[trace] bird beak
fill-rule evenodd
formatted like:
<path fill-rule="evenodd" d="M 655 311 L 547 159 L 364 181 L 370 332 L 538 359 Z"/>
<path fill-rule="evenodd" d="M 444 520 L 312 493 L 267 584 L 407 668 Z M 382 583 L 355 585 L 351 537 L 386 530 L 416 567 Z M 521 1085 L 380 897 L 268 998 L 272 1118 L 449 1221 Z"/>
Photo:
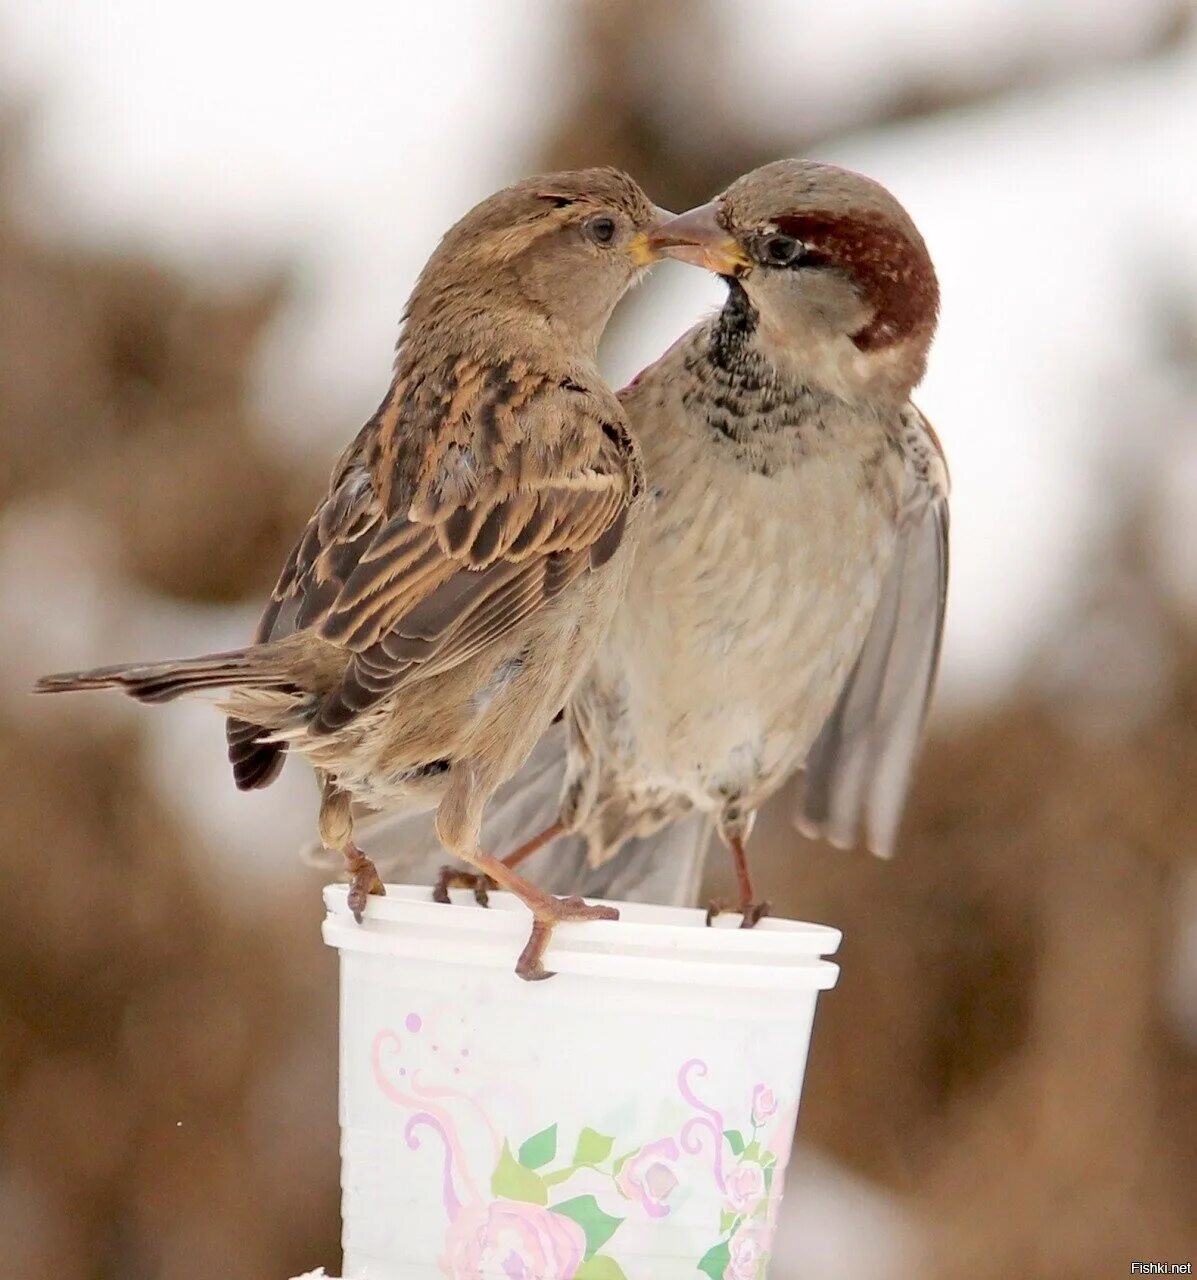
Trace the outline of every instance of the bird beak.
<path fill-rule="evenodd" d="M 735 275 L 752 264 L 737 241 L 717 220 L 720 206 L 716 200 L 672 219 L 648 236 L 649 246 L 658 256 L 665 256 L 705 268 L 719 275 Z"/>
<path fill-rule="evenodd" d="M 637 233 L 628 244 L 628 252 L 634 264 L 639 267 L 647 266 L 659 261 L 662 256 L 661 252 L 653 246 L 653 239 L 663 227 L 677 217 L 671 211 L 655 206 L 655 214 L 652 224 L 645 230 Z"/>

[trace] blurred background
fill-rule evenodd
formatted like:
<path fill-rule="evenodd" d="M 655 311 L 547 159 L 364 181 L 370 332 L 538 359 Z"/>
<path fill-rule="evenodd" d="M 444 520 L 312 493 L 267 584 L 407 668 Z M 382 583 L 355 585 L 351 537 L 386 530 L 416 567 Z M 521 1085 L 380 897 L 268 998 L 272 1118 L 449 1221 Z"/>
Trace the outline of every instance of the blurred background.
<path fill-rule="evenodd" d="M 943 681 L 898 858 L 892 865 L 803 843 L 768 814 L 753 844 L 776 909 L 843 927 L 843 978 L 820 1012 L 777 1262 L 777 1280 L 1038 1279 L 1127 1275 L 1131 1259 L 1197 1260 L 1197 167 L 1197 26 L 1188 0 L 920 0 L 813 5 L 805 0 L 452 0 L 404 5 L 348 0 L 318 15 L 261 0 L 0 6 L 0 756 L 5 795 L 0 857 L 0 1233 L 8 1274 L 31 1280 L 278 1280 L 317 1265 L 338 1266 L 334 956 L 319 945 L 319 875 L 296 859 L 317 809 L 310 774 L 294 764 L 270 791 L 239 796 L 228 779 L 220 720 L 204 708 L 144 709 L 117 698 L 33 701 L 27 687 L 46 670 L 241 644 L 336 455 L 381 398 L 405 294 L 440 233 L 479 197 L 529 171 L 599 162 L 627 166 L 663 205 L 686 208 L 766 159 L 807 154 L 864 170 L 893 189 L 923 229 L 943 281 L 943 324 L 920 400 L 944 441 L 953 471 L 953 577 Z M 670 263 L 624 307 L 604 353 L 613 381 L 627 379 L 721 297 L 718 284 Z"/>

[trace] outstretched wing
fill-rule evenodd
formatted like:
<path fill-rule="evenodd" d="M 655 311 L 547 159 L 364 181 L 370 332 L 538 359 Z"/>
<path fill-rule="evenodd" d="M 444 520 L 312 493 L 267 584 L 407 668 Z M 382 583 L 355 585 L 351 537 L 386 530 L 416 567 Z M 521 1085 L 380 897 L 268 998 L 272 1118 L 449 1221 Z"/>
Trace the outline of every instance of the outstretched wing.
<path fill-rule="evenodd" d="M 259 628 L 260 641 L 309 629 L 348 653 L 343 680 L 323 700 L 310 728 L 316 733 L 336 730 L 405 682 L 446 670 L 475 656 L 548 603 L 580 575 L 604 564 L 620 545 L 631 503 L 643 484 L 638 452 L 614 404 L 608 421 L 596 414 L 595 401 L 581 389 L 506 367 L 500 376 L 459 362 L 452 370 L 452 387 L 442 389 L 424 414 L 440 411 L 441 417 L 413 432 L 408 416 L 422 413 L 401 382 L 340 462 L 326 499 L 313 517 L 285 567 Z M 230 749 L 249 753 L 246 727 L 229 725 Z"/>
<path fill-rule="evenodd" d="M 948 570 L 948 477 L 941 446 L 931 426 L 912 408 L 908 415 L 903 443 L 908 465 L 907 487 L 894 556 L 864 646 L 828 721 L 807 756 L 804 783 L 795 821 L 802 833 L 848 848 L 857 842 L 862 824 L 868 847 L 879 856 L 891 857 L 937 671 L 945 616 Z"/>

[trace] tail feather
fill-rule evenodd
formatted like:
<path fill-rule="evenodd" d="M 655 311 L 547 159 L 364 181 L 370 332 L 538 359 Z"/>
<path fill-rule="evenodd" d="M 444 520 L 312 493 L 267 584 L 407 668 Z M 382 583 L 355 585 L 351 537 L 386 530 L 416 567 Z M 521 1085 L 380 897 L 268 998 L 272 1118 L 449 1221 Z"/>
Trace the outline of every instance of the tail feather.
<path fill-rule="evenodd" d="M 558 893 L 671 906 L 694 906 L 698 901 L 707 854 L 713 830 L 709 818 L 702 813 L 690 813 L 651 835 L 628 839 L 614 856 L 597 867 L 591 866 L 587 843 L 580 835 L 566 835 L 532 856 L 522 869 L 537 886 Z"/>
<path fill-rule="evenodd" d="M 152 704 L 169 702 L 183 695 L 209 689 L 232 688 L 245 685 L 283 689 L 292 681 L 272 665 L 269 655 L 256 647 L 161 662 L 123 664 L 84 671 L 53 674 L 39 678 L 34 687 L 35 693 L 55 693 L 110 688 L 117 688 L 139 701 Z"/>
<path fill-rule="evenodd" d="M 228 755 L 237 788 L 241 790 L 251 790 L 265 788 L 277 777 L 285 762 L 286 747 L 284 743 L 264 741 L 271 735 L 269 730 L 245 720 L 229 717 L 226 722 L 226 737 L 228 745 Z"/>

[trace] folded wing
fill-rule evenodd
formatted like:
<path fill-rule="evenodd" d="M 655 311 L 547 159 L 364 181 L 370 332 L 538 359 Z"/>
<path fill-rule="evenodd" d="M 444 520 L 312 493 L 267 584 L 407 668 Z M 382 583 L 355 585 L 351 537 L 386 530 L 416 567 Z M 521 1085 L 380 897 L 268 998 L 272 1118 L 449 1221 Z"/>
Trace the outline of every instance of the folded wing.
<path fill-rule="evenodd" d="M 550 446 L 533 449 L 516 413 L 487 413 L 487 382 L 474 376 L 482 400 L 447 402 L 457 415 L 429 435 L 434 447 L 417 464 L 399 456 L 398 429 L 364 431 L 339 464 L 328 494 L 288 561 L 259 627 L 259 642 L 308 629 L 347 652 L 346 668 L 338 686 L 324 696 L 310 726 L 315 733 L 336 731 L 404 683 L 445 671 L 477 655 L 549 603 L 577 577 L 605 563 L 620 545 L 630 504 L 641 482 L 636 448 L 622 423 L 600 422 L 582 399 L 543 382 L 523 392 L 522 406 L 560 423 Z M 278 770 L 282 747 L 258 739 L 252 726 L 232 721 L 228 728 L 230 756 L 240 786 L 265 785 Z M 392 414 L 401 415 L 402 397 L 391 395 Z"/>
<path fill-rule="evenodd" d="M 891 857 L 937 673 L 945 615 L 948 572 L 948 481 L 941 448 L 931 427 L 912 410 L 907 436 L 908 486 L 894 555 L 866 641 L 833 711 L 808 755 L 794 822 L 804 834 L 850 848 L 863 836 L 869 849 L 882 857 Z"/>

